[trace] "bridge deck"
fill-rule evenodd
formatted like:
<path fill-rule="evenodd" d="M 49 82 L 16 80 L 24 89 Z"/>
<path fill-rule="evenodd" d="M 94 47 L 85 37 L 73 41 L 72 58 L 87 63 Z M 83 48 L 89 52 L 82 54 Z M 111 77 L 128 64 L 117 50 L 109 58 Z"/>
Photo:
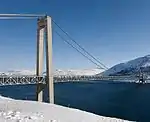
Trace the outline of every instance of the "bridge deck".
<path fill-rule="evenodd" d="M 107 80 L 116 81 L 121 80 L 119 81 L 124 80 L 133 80 L 131 81 L 136 80 L 137 82 L 138 78 L 134 76 L 104 76 L 106 77 L 102 76 L 56 76 L 58 77 L 54 76 L 54 81 L 57 82 L 62 82 L 77 81 L 84 81 L 99 80 Z M 46 77 L 44 76 L 0 76 L 0 86 L 5 85 L 10 85 L 25 84 L 36 84 L 41 83 L 46 84 Z"/>

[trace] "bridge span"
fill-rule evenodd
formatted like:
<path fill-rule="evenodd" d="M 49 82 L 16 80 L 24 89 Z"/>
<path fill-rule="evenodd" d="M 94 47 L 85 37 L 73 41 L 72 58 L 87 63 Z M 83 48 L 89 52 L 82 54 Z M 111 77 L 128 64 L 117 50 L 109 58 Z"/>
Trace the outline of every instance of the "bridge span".
<path fill-rule="evenodd" d="M 89 81 L 104 80 L 111 81 L 134 81 L 132 80 L 138 81 L 139 78 L 135 76 L 54 76 L 53 78 L 54 82 L 72 82 Z M 38 83 L 42 84 L 46 84 L 47 80 L 47 77 L 45 76 L 35 76 L 31 75 L 33 76 L 26 75 L 20 76 L 21 75 L 17 76 L 0 76 L 0 86 L 7 85 L 14 85 L 23 84 L 21 85 L 30 84 L 38 84 Z"/>

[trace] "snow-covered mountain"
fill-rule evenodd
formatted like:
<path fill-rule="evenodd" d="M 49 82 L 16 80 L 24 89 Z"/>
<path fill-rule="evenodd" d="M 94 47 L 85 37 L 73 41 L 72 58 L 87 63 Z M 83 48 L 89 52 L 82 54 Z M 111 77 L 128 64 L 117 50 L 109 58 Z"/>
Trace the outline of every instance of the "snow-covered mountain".
<path fill-rule="evenodd" d="M 33 70 L 10 70 L 6 72 L 0 72 L 0 74 L 7 75 L 35 75 L 35 71 Z"/>
<path fill-rule="evenodd" d="M 84 76 L 82 75 L 87 76 L 89 76 L 98 74 L 104 71 L 103 69 L 85 69 L 81 70 L 57 70 L 54 72 L 54 76 L 63 76 L 61 75 L 67 76 L 65 75 L 70 76 Z"/>
<path fill-rule="evenodd" d="M 135 60 L 131 60 L 127 62 L 118 64 L 109 69 L 102 73 L 100 74 L 105 75 L 127 75 L 132 74 L 139 73 L 139 71 L 146 72 L 146 73 L 150 73 L 150 55 L 148 55 L 143 57 L 142 57 L 134 59 Z"/>
<path fill-rule="evenodd" d="M 104 71 L 103 69 L 90 69 L 76 70 L 71 70 L 73 69 L 67 70 L 58 70 L 58 69 L 54 71 L 54 76 L 80 76 L 85 75 L 86 76 L 95 75 L 100 73 Z M 33 70 L 13 70 L 5 72 L 0 72 L 0 74 L 5 75 L 35 75 L 35 71 Z M 45 74 L 44 72 L 43 74 Z"/>

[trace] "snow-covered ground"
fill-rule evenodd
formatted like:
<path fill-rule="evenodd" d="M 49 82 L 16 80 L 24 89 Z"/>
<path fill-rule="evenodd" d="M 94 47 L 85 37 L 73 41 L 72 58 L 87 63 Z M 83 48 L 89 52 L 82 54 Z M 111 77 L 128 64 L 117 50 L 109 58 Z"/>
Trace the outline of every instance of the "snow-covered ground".
<path fill-rule="evenodd" d="M 32 101 L 15 100 L 0 96 L 0 122 L 126 122 L 128 121 L 114 118 L 112 118 L 100 116 L 90 113 L 75 109 L 64 107 L 58 105 L 43 103 Z"/>

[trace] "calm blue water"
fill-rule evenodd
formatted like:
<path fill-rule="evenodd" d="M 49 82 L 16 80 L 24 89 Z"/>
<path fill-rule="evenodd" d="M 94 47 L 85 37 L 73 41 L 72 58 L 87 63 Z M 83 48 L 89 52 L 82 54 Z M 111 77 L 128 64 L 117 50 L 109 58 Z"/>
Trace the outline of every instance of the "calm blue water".
<path fill-rule="evenodd" d="M 58 104 L 71 107 L 80 109 L 94 113 L 101 115 L 107 116 L 111 116 L 120 118 L 125 119 L 138 121 L 143 122 L 150 122 L 150 84 L 145 84 L 127 83 L 119 82 L 121 83 L 109 82 L 104 81 L 106 82 L 91 82 L 61 83 L 56 83 L 55 86 L 55 103 Z M 1 86 L 0 89 L 0 94 L 11 97 L 12 98 L 18 99 L 22 99 L 35 100 L 35 94 L 36 86 L 34 85 L 19 85 L 15 86 Z M 44 98 L 46 102 L 48 99 L 45 94 Z M 47 93 L 47 90 L 45 90 L 45 93 Z"/>

